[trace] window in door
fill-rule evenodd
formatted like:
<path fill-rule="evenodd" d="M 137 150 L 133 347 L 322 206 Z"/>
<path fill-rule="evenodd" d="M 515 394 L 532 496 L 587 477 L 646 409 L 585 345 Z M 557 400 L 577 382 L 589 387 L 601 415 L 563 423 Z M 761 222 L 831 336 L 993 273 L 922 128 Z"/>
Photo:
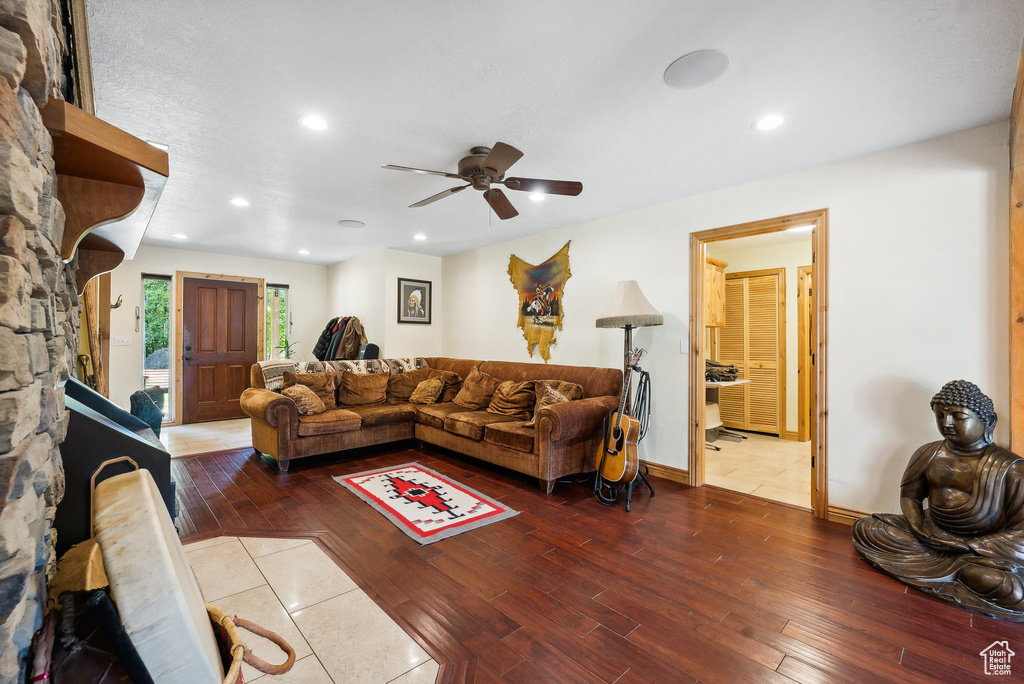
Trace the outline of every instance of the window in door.
<path fill-rule="evenodd" d="M 292 358 L 294 342 L 291 338 L 291 313 L 289 307 L 289 288 L 287 284 L 267 284 L 265 300 L 266 304 L 266 332 L 265 347 L 267 358 L 273 360 Z"/>
<path fill-rule="evenodd" d="M 143 389 L 161 388 L 163 392 L 154 391 L 149 393 L 161 410 L 165 421 L 170 420 L 170 402 L 168 398 L 168 389 L 171 383 L 170 371 L 171 367 L 170 358 L 169 331 L 171 278 L 167 276 L 143 274 L 142 278 L 143 294 L 142 320 L 143 338 Z"/>

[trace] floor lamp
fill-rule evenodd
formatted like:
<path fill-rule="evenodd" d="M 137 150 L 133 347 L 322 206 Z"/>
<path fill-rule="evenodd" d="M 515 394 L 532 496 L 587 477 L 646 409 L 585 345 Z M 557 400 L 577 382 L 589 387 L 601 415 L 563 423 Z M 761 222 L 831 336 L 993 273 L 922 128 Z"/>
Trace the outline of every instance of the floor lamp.
<path fill-rule="evenodd" d="M 630 371 L 628 367 L 629 357 L 632 346 L 632 330 L 639 327 L 663 325 L 663 315 L 656 311 L 643 294 L 635 280 L 619 281 L 610 303 L 602 315 L 596 321 L 596 328 L 621 328 L 625 330 L 624 343 L 624 382 Z M 628 412 L 630 398 L 626 397 L 625 411 Z"/>

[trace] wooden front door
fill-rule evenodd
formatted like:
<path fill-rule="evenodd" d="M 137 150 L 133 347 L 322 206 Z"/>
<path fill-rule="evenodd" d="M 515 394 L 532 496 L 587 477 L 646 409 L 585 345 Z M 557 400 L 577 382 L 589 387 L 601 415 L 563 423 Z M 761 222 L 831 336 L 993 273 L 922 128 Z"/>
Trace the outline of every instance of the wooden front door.
<path fill-rule="evenodd" d="M 249 385 L 249 369 L 258 359 L 259 321 L 258 284 L 254 282 L 240 282 L 187 277 L 183 279 L 182 300 L 182 422 L 187 423 L 241 417 L 245 415 L 240 407 L 239 396 Z"/>

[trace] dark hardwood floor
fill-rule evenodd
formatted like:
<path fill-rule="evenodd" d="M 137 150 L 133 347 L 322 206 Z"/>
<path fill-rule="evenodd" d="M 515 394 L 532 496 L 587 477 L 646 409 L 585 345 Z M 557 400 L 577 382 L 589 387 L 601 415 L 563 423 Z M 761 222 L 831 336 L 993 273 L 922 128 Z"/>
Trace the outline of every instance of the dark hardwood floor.
<path fill-rule="evenodd" d="M 289 473 L 280 473 L 246 448 L 173 460 L 182 536 L 200 538 L 222 534 L 311 537 L 442 666 L 439 682 L 756 682 L 988 682 L 979 653 L 996 640 L 1008 640 L 1022 661 L 1012 663 L 1016 681 L 1024 680 L 1024 625 L 972 615 L 909 589 L 868 567 L 853 551 L 849 527 L 817 520 L 809 513 L 713 488 L 694 489 L 653 477 L 657 497 L 639 489 L 631 512 L 598 504 L 586 483 L 556 485 L 553 495 L 542 495 L 535 480 L 441 451 L 395 448 L 367 450 L 293 462 Z M 415 460 L 522 511 L 518 516 L 426 546 L 419 545 L 337 483 L 334 476 Z"/>

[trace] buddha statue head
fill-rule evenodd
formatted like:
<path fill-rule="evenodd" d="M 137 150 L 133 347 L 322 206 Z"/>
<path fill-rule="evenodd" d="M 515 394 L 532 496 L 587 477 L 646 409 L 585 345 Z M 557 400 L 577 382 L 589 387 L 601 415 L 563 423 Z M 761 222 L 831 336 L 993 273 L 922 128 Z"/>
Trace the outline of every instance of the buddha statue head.
<path fill-rule="evenodd" d="M 945 439 L 955 446 L 966 449 L 972 449 L 993 444 L 993 432 L 997 419 L 992 400 L 973 383 L 963 380 L 954 380 L 946 383 L 938 393 L 931 399 L 930 406 L 935 413 L 938 429 Z"/>

